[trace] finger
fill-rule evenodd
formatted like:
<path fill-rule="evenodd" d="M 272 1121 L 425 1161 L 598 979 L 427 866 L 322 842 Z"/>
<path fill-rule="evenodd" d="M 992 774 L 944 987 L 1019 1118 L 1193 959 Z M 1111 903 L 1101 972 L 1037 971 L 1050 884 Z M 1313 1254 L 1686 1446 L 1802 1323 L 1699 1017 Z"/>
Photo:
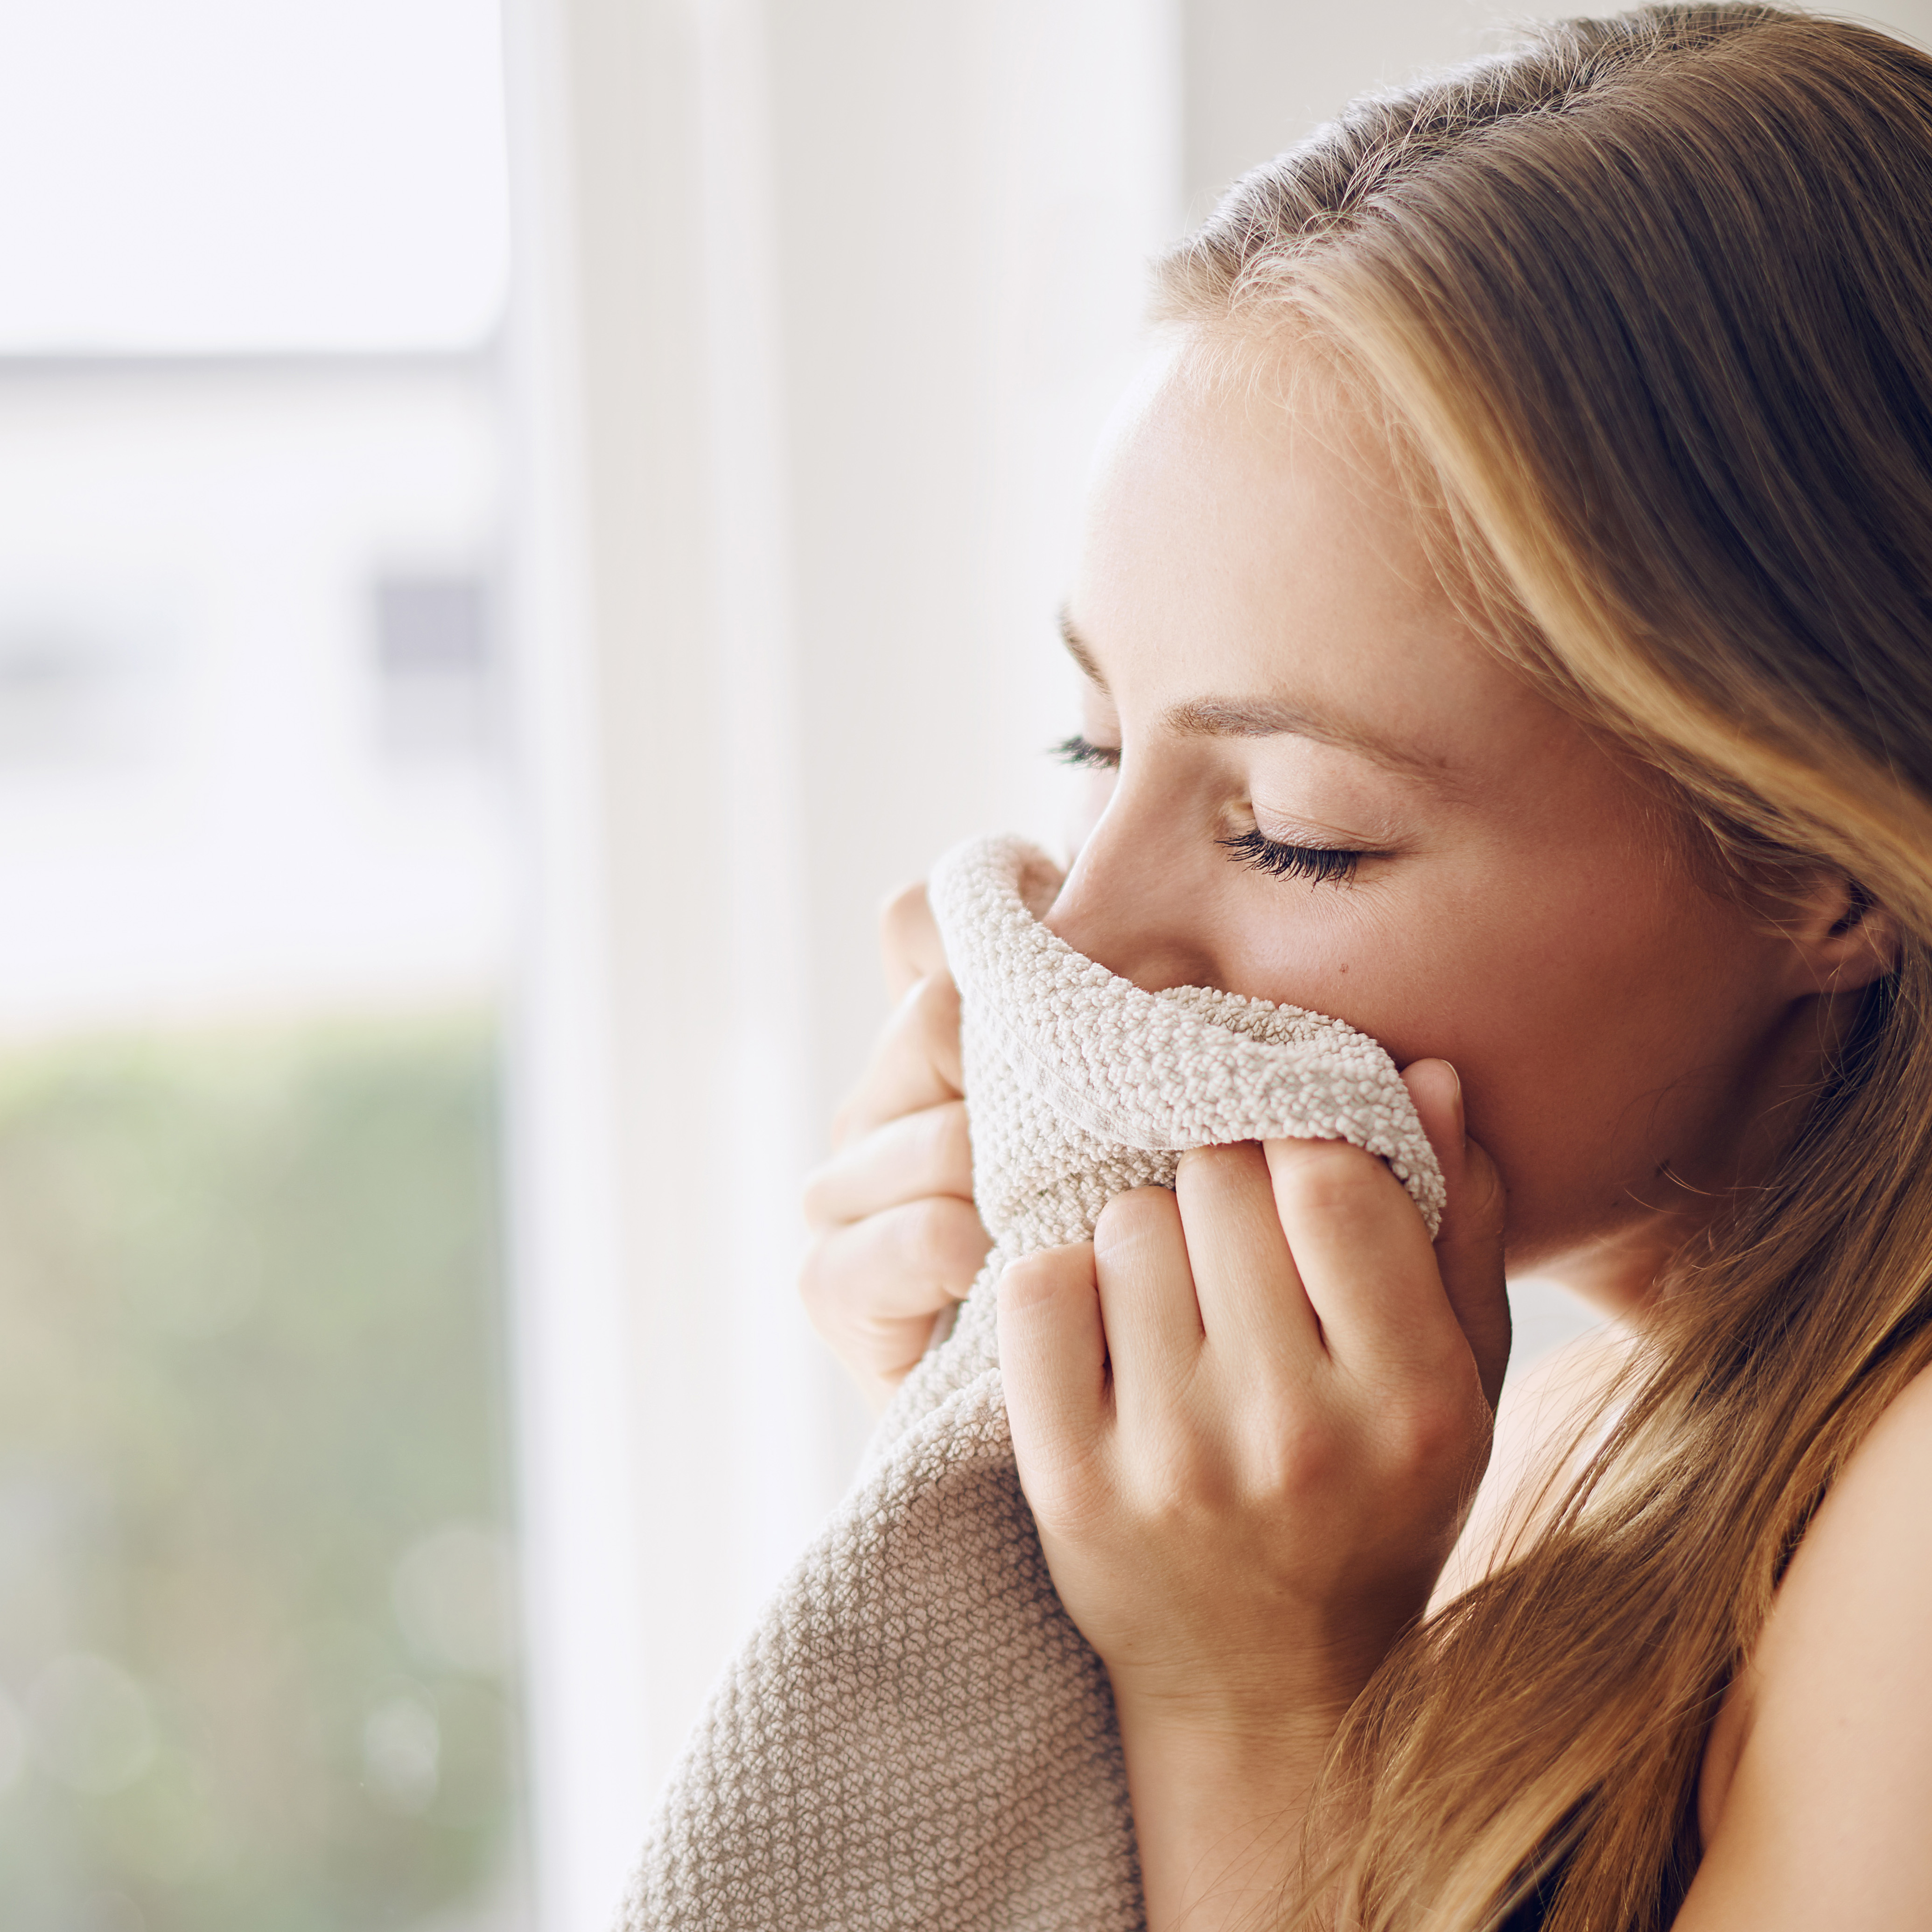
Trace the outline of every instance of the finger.
<path fill-rule="evenodd" d="M 1180 1210 L 1174 1195 L 1164 1188 L 1144 1186 L 1117 1196 L 1106 1205 L 1096 1225 L 1094 1242 L 1100 1304 L 1118 1405 L 1124 1418 L 1163 1399 L 1198 1362 L 1203 1332 Z"/>
<path fill-rule="evenodd" d="M 856 1321 L 826 1322 L 808 1299 L 806 1310 L 815 1328 L 842 1364 L 855 1376 L 869 1396 L 886 1395 L 920 1362 L 930 1346 L 939 1310 L 901 1317 L 887 1317 L 874 1312 Z"/>
<path fill-rule="evenodd" d="M 1469 1353 L 1444 1290 L 1426 1228 L 1402 1186 L 1380 1160 L 1344 1142 L 1280 1140 L 1264 1144 L 1277 1211 L 1330 1358 L 1376 1379 L 1437 1373 Z"/>
<path fill-rule="evenodd" d="M 1251 1359 L 1281 1367 L 1321 1347 L 1320 1330 L 1304 1290 L 1276 1208 L 1267 1160 L 1258 1142 L 1193 1150 L 1182 1155 L 1176 1176 L 1176 1195 L 1203 1328 L 1209 1346 L 1234 1360 Z"/>
<path fill-rule="evenodd" d="M 838 1348 L 844 1336 L 862 1339 L 887 1327 L 931 1316 L 965 1297 L 992 1245 L 970 1204 L 944 1198 L 904 1204 L 859 1222 L 827 1230 L 810 1244 L 800 1276 L 800 1292 L 814 1325 Z"/>
<path fill-rule="evenodd" d="M 1402 1074 L 1444 1173 L 1447 1199 L 1435 1249 L 1445 1291 L 1477 1364 L 1486 1396 L 1493 1408 L 1498 1397 L 1510 1353 L 1511 1325 L 1503 1260 L 1507 1198 L 1498 1170 L 1486 1152 L 1468 1138 L 1460 1078 L 1449 1062 L 1437 1059 L 1414 1062 Z"/>
<path fill-rule="evenodd" d="M 881 908 L 879 922 L 882 961 L 890 997 L 899 1000 L 917 980 L 945 974 L 947 969 L 943 943 L 931 910 L 925 883 L 922 881 L 902 887 L 891 895 Z"/>
<path fill-rule="evenodd" d="M 899 1117 L 848 1143 L 809 1178 L 802 1204 L 808 1224 L 815 1228 L 856 1220 L 926 1196 L 955 1196 L 970 1202 L 973 1194 L 972 1159 L 964 1102 L 954 1100 Z"/>
<path fill-rule="evenodd" d="M 894 1011 L 853 1096 L 834 1121 L 835 1145 L 866 1132 L 889 1120 L 961 1096 L 964 1089 L 959 1045 L 959 1000 L 957 989 L 950 979 L 937 976 L 916 981 Z"/>
<path fill-rule="evenodd" d="M 1084 1243 L 1036 1252 L 1009 1264 L 998 1286 L 998 1322 L 1000 1367 L 1016 1454 L 1029 1501 L 1042 1516 L 1064 1514 L 1073 1497 L 1071 1481 L 1100 1444 L 1110 1410 L 1106 1348 L 1097 1293 L 1094 1249 Z"/>

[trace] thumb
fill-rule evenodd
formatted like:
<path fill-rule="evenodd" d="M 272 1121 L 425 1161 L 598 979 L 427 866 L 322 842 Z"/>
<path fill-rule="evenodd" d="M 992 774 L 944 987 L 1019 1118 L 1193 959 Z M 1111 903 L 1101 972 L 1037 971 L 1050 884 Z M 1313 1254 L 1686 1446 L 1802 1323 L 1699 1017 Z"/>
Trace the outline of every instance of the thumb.
<path fill-rule="evenodd" d="M 1447 1200 L 1435 1247 L 1445 1292 L 1474 1356 L 1485 1394 L 1493 1408 L 1499 1394 L 1510 1348 L 1510 1316 L 1504 1281 L 1503 1250 L 1507 1197 L 1498 1172 L 1486 1152 L 1467 1137 L 1460 1076 L 1448 1061 L 1432 1058 L 1412 1063 L 1401 1075 L 1444 1174 Z"/>

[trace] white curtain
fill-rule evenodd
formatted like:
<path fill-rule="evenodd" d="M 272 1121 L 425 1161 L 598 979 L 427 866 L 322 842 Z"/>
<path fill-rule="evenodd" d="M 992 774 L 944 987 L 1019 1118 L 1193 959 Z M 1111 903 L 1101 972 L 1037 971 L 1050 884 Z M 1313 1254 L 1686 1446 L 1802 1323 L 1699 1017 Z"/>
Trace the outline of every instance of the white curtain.
<path fill-rule="evenodd" d="M 887 0 L 760 6 L 741 0 L 512 0 L 508 36 L 518 224 L 514 364 L 523 424 L 515 567 L 532 923 L 512 1152 L 518 1203 L 519 1361 L 538 1883 L 546 1932 L 590 1932 L 605 1923 L 654 1790 L 716 1671 L 848 1474 L 865 1420 L 794 1307 L 797 1186 L 882 1011 L 872 937 L 876 902 L 955 838 L 990 825 L 1056 833 L 1058 782 L 1041 750 L 1072 724 L 1052 633 L 1089 449 L 1136 352 L 1145 260 L 1180 221 L 1178 26 L 1168 0 L 986 0 L 968 8 Z"/>

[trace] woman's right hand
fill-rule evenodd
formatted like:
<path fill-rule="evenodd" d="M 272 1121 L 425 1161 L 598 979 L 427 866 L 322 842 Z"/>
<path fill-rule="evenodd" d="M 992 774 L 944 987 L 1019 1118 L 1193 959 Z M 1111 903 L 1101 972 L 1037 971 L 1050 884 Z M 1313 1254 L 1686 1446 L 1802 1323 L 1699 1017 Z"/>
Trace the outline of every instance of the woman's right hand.
<path fill-rule="evenodd" d="M 888 986 L 898 1003 L 856 1091 L 833 1122 L 834 1156 L 808 1178 L 803 1204 L 813 1235 L 800 1275 L 800 1291 L 811 1319 L 878 1409 L 924 1352 L 939 1312 L 964 1298 L 992 1244 L 973 1202 L 971 1165 L 960 1061 L 959 1005 L 922 884 L 897 893 L 881 914 L 881 942 Z"/>

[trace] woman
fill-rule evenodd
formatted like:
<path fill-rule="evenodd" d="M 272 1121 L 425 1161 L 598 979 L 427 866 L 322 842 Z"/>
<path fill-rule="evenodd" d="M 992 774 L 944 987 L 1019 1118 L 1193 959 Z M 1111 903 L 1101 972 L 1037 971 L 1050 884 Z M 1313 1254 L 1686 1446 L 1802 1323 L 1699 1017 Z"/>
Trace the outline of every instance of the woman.
<path fill-rule="evenodd" d="M 1932 61 L 1872 32 L 1757 6 L 1664 8 L 1541 28 L 1521 50 L 1352 112 L 1244 182 L 1161 268 L 1164 348 L 1112 435 L 1066 619 L 1090 711 L 1066 754 L 1093 771 L 1093 807 L 1052 924 L 1075 946 L 1146 987 L 1203 982 L 1342 1016 L 1389 1047 L 1442 1154 L 1450 1208 L 1433 1249 L 1398 1184 L 1370 1157 L 1340 1144 L 1246 1145 L 1186 1156 L 1176 1188 L 1119 1198 L 1088 1244 L 1016 1264 L 1001 1288 L 1001 1353 L 1020 1469 L 1062 1600 L 1109 1670 L 1125 1747 L 1151 1926 L 1750 1928 L 1932 1924 Z M 888 918 L 888 946 L 909 992 L 816 1185 L 807 1300 L 836 1345 L 880 1388 L 902 1374 L 979 1261 L 948 988 L 916 896 Z M 1564 1279 L 1615 1322 L 1493 1407 L 1508 1345 L 1504 1265 Z"/>

